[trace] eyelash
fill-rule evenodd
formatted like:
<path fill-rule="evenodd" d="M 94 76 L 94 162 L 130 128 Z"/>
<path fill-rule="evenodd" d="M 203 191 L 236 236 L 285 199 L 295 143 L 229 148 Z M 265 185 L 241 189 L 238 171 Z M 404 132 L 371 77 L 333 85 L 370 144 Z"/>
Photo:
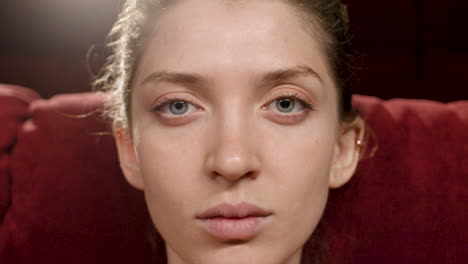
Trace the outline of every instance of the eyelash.
<path fill-rule="evenodd" d="M 301 97 L 298 93 L 294 93 L 288 92 L 288 94 L 286 95 L 280 96 L 270 101 L 265 105 L 270 105 L 272 102 L 283 99 L 291 99 L 298 102 L 306 109 L 310 111 L 314 109 L 314 105 Z"/>
<path fill-rule="evenodd" d="M 182 102 L 191 104 L 194 106 L 198 109 L 201 107 L 198 107 L 196 103 L 191 100 L 187 98 L 179 97 L 170 98 L 166 97 L 162 97 L 164 98 L 159 98 L 155 101 L 156 105 L 149 110 L 149 112 L 154 112 L 158 111 L 167 105 L 176 102 Z M 301 97 L 299 94 L 295 93 L 288 92 L 288 94 L 276 97 L 276 98 L 270 101 L 261 108 L 268 106 L 275 101 L 283 99 L 291 99 L 300 103 L 306 110 L 307 111 L 311 111 L 315 109 L 314 105 Z M 293 116 L 290 114 L 281 114 L 284 115 L 289 115 Z M 180 118 L 183 116 L 178 116 L 180 117 L 174 117 L 176 118 Z"/>
<path fill-rule="evenodd" d="M 165 106 L 172 103 L 177 102 L 181 102 L 188 103 L 193 105 L 197 108 L 199 108 L 196 103 L 189 99 L 188 98 L 176 97 L 172 98 L 164 97 L 163 98 L 159 98 L 155 101 L 156 105 L 155 106 L 151 108 L 149 112 L 154 112 L 159 110 Z"/>

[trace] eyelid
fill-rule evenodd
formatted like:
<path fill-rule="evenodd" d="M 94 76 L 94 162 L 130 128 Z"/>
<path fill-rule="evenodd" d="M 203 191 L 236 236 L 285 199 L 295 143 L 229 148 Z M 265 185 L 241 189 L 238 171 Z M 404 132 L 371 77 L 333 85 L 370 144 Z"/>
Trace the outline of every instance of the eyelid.
<path fill-rule="evenodd" d="M 294 100 L 298 102 L 305 108 L 308 110 L 314 110 L 315 108 L 315 103 L 312 102 L 307 96 L 303 95 L 303 93 L 298 91 L 294 89 L 289 88 L 286 92 L 280 92 L 279 91 L 280 95 L 276 95 L 275 94 L 274 99 L 268 101 L 262 108 L 268 106 L 275 101 L 279 99 L 285 98 L 289 98 Z M 272 93 L 276 93 L 276 90 L 275 92 Z"/>
<path fill-rule="evenodd" d="M 148 111 L 150 112 L 154 112 L 159 110 L 173 102 L 184 102 L 193 105 L 196 109 L 201 109 L 201 107 L 191 99 L 190 99 L 185 96 L 181 95 L 175 95 L 173 96 L 163 96 L 156 99 L 153 103 L 151 107 Z"/>

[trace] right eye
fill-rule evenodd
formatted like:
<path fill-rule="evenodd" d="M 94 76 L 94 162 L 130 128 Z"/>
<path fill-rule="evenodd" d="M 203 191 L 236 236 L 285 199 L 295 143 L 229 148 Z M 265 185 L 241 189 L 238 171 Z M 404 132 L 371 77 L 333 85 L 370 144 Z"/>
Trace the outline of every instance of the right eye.
<path fill-rule="evenodd" d="M 173 102 L 166 105 L 166 107 L 168 107 L 170 113 L 174 114 L 175 115 L 182 115 L 186 113 L 190 107 L 191 105 L 193 109 L 194 107 L 194 106 L 186 102 L 180 101 L 176 101 L 178 102 Z"/>
<path fill-rule="evenodd" d="M 153 112 L 157 111 L 162 113 L 166 115 L 180 116 L 194 111 L 198 109 L 194 104 L 190 102 L 189 103 L 187 99 L 177 98 L 173 98 L 169 99 L 159 99 L 157 105 L 153 107 L 150 111 Z"/>

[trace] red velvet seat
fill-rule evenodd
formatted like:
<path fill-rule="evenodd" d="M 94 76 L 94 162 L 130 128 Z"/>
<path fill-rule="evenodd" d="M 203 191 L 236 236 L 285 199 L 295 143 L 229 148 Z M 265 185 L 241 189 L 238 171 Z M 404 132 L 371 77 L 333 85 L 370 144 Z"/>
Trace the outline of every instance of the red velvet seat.
<path fill-rule="evenodd" d="M 113 140 L 109 128 L 94 111 L 102 104 L 103 98 L 94 93 L 59 95 L 45 101 L 29 89 L 0 84 L 0 263 L 150 263 L 151 247 L 147 240 L 147 233 L 151 226 L 142 193 L 131 188 L 125 181 L 120 171 Z M 361 161 L 354 179 L 343 188 L 332 191 L 324 222 L 330 244 L 329 254 L 333 263 L 379 263 L 383 264 L 406 263 L 467 263 L 468 229 L 466 223 L 468 216 L 466 208 L 468 193 L 466 186 L 468 175 L 468 100 L 444 104 L 431 101 L 398 99 L 387 101 L 365 96 L 355 96 L 354 100 L 378 138 L 379 147 L 374 157 Z"/>

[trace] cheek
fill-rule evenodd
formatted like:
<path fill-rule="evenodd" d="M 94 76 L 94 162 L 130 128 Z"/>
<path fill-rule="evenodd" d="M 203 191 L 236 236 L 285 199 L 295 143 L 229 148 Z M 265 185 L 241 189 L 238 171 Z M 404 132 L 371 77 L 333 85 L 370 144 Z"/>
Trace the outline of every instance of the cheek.
<path fill-rule="evenodd" d="M 152 217 L 155 224 L 162 233 L 166 230 L 171 229 L 171 226 L 180 226 L 182 220 L 181 215 L 190 217 L 193 213 L 194 202 L 205 200 L 201 195 L 207 195 L 207 190 L 202 190 L 199 188 L 200 184 L 204 180 L 201 176 L 200 167 L 201 162 L 199 152 L 200 147 L 196 145 L 198 141 L 192 136 L 187 136 L 180 137 L 170 133 L 164 133 L 158 129 L 146 129 L 141 135 L 138 150 L 141 172 L 144 180 L 145 196 Z"/>
<path fill-rule="evenodd" d="M 265 129 L 262 134 L 262 160 L 264 164 L 263 171 L 267 177 L 272 177 L 277 181 L 276 185 L 285 187 L 285 191 L 289 190 L 293 187 L 298 190 L 303 190 L 305 194 L 310 194 L 306 190 L 312 188 L 321 188 L 325 185 L 328 186 L 328 178 L 332 160 L 335 142 L 333 135 L 336 133 L 336 126 L 326 117 L 317 116 L 317 118 L 311 120 L 303 126 L 295 128 Z"/>
<path fill-rule="evenodd" d="M 274 199 L 273 203 L 278 210 L 279 221 L 283 223 L 276 232 L 274 239 L 279 239 L 287 233 L 287 240 L 295 244 L 306 241 L 320 220 L 327 201 L 329 177 L 333 153 L 334 142 L 331 136 L 334 129 L 326 129 L 332 126 L 321 126 L 321 129 L 307 129 L 303 131 L 298 131 L 285 138 L 283 133 L 273 135 L 275 144 L 265 144 L 265 151 L 268 155 L 265 160 L 265 174 L 270 185 L 270 197 Z"/>

